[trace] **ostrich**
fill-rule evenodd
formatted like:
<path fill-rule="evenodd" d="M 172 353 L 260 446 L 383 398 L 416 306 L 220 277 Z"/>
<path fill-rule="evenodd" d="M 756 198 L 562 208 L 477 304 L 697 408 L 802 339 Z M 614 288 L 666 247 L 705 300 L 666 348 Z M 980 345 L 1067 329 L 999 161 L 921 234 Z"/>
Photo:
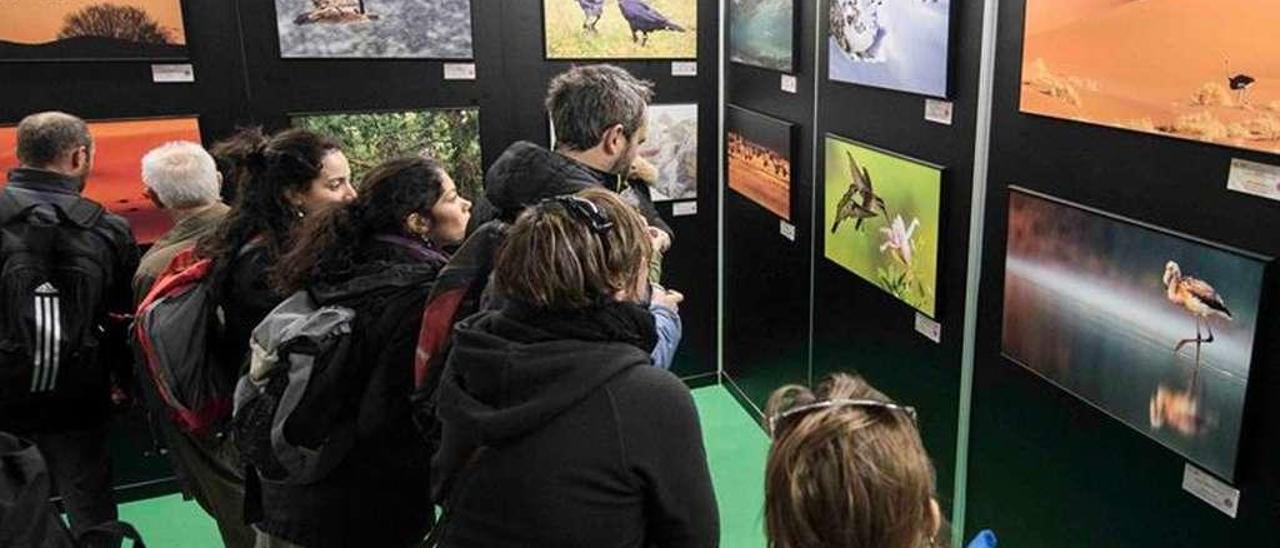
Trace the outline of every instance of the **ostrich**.
<path fill-rule="evenodd" d="M 1237 93 L 1237 99 L 1243 105 L 1248 103 L 1247 96 L 1247 92 L 1253 85 L 1256 81 L 1254 77 L 1241 73 L 1232 75 L 1230 70 L 1229 61 L 1224 60 L 1229 88 Z"/>
<path fill-rule="evenodd" d="M 1175 353 L 1188 343 L 1196 343 L 1197 349 L 1201 343 L 1213 343 L 1214 337 L 1209 320 L 1212 316 L 1219 316 L 1229 321 L 1233 319 L 1222 298 L 1210 284 L 1193 277 L 1183 275 L 1178 264 L 1172 260 L 1166 263 L 1163 281 L 1167 289 L 1167 297 L 1170 302 L 1181 306 L 1196 318 L 1196 338 L 1179 340 L 1174 349 Z M 1209 333 L 1207 338 L 1202 337 L 1200 327 L 1202 322 Z"/>

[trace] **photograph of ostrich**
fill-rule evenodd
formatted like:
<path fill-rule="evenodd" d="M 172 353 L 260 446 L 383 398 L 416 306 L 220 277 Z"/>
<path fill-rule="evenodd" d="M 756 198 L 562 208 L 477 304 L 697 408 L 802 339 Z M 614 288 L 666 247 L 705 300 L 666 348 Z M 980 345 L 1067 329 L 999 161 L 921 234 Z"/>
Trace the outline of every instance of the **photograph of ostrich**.
<path fill-rule="evenodd" d="M 186 39 L 179 0 L 65 0 L 43 3 L 37 8 L 28 0 L 0 0 L 0 61 L 101 61 L 124 60 L 179 60 L 187 58 Z"/>
<path fill-rule="evenodd" d="M 1002 349 L 1006 357 L 1228 481 L 1234 476 L 1243 409 L 1251 368 L 1263 284 L 1270 259 L 1212 244 L 1016 187 L 1010 194 L 1004 283 Z"/>
<path fill-rule="evenodd" d="M 697 11 L 697 0 L 543 0 L 546 57 L 549 59 L 696 59 Z"/>
<path fill-rule="evenodd" d="M 791 165 L 794 125 L 762 114 L 730 105 L 727 110 L 726 120 L 728 160 L 728 187 L 785 220 L 791 220 L 791 190 L 792 180 Z"/>
<path fill-rule="evenodd" d="M 831 227 L 823 242 L 824 257 L 924 314 L 935 318 L 937 313 L 936 287 L 937 283 L 939 230 L 943 168 L 833 135 L 827 135 L 824 147 L 823 225 Z"/>
<path fill-rule="evenodd" d="M 950 18 L 950 0 L 828 0 L 828 26 L 826 30 L 830 80 L 944 98 L 948 93 Z"/>
<path fill-rule="evenodd" d="M 140 176 L 142 158 L 150 150 L 167 142 L 180 140 L 201 143 L 201 136 L 198 119 L 193 117 L 104 121 L 89 121 L 89 129 L 94 141 L 95 157 L 91 172 L 86 181 L 83 196 L 100 203 L 109 211 L 123 217 L 128 221 L 139 244 L 150 244 L 174 226 L 170 216 L 155 205 L 148 197 Z M 18 166 L 16 155 L 16 126 L 2 126 L 0 130 L 0 174 Z M 4 182 L 0 178 L 0 189 Z"/>
<path fill-rule="evenodd" d="M 728 5 L 728 23 L 729 59 L 734 62 L 782 72 L 792 72 L 794 68 L 794 40 L 797 27 L 793 0 L 731 0 Z"/>
<path fill-rule="evenodd" d="M 471 0 L 274 0 L 281 55 L 285 58 L 401 58 L 424 59 L 469 59 L 473 57 Z"/>
<path fill-rule="evenodd" d="M 1280 41 L 1258 39 L 1273 34 L 1280 22 L 1280 3 L 1264 0 L 1027 0 L 1026 5 L 1020 103 L 1022 112 L 1270 153 L 1280 153 Z"/>

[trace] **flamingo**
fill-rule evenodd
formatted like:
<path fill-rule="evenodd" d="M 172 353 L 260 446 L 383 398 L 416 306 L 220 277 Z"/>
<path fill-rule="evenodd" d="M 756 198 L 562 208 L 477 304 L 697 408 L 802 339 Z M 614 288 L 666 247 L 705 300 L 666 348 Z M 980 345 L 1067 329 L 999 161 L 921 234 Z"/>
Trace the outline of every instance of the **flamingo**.
<path fill-rule="evenodd" d="M 1184 308 L 1196 318 L 1196 337 L 1192 339 L 1184 339 L 1178 342 L 1174 349 L 1175 353 L 1188 343 L 1196 343 L 1198 347 L 1202 343 L 1213 343 L 1214 337 L 1209 320 L 1212 316 L 1218 316 L 1230 321 L 1233 317 L 1222 298 L 1211 285 L 1197 278 L 1183 275 L 1178 264 L 1169 260 L 1166 265 L 1163 280 L 1167 290 L 1167 297 L 1169 301 Z M 1200 326 L 1203 323 L 1208 332 L 1208 338 L 1202 338 Z"/>

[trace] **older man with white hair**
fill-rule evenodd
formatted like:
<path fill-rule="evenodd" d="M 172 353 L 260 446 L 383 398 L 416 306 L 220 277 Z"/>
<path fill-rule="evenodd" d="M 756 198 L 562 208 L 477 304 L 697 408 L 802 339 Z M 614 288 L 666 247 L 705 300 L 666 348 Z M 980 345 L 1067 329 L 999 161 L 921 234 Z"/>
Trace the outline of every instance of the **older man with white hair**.
<path fill-rule="evenodd" d="M 142 179 L 150 199 L 173 218 L 175 226 L 155 243 L 143 257 L 133 280 L 136 299 L 141 301 L 159 276 L 177 254 L 193 245 L 203 236 L 217 229 L 229 209 L 220 199 L 221 176 L 211 155 L 197 143 L 179 141 L 165 144 L 150 151 L 142 160 Z M 243 480 L 238 455 L 228 437 L 215 435 L 203 436 L 183 433 L 172 427 L 166 417 L 159 417 L 156 421 L 167 440 L 171 458 L 185 495 L 195 499 L 215 520 L 225 547 L 246 548 L 253 546 L 253 531 L 243 520 Z"/>

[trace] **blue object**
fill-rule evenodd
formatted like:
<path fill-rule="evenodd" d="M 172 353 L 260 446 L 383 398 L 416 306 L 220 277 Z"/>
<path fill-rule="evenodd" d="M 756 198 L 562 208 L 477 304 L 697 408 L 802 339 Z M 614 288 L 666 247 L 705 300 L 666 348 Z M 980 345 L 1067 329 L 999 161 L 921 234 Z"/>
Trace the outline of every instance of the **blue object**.
<path fill-rule="evenodd" d="M 651 303 L 649 309 L 654 318 L 658 341 L 650 356 L 655 366 L 665 370 L 670 370 L 677 348 L 682 337 L 682 322 L 678 313 L 666 307 Z"/>
<path fill-rule="evenodd" d="M 997 545 L 997 538 L 993 531 L 989 530 L 983 530 L 968 544 L 968 548 L 995 548 Z"/>

